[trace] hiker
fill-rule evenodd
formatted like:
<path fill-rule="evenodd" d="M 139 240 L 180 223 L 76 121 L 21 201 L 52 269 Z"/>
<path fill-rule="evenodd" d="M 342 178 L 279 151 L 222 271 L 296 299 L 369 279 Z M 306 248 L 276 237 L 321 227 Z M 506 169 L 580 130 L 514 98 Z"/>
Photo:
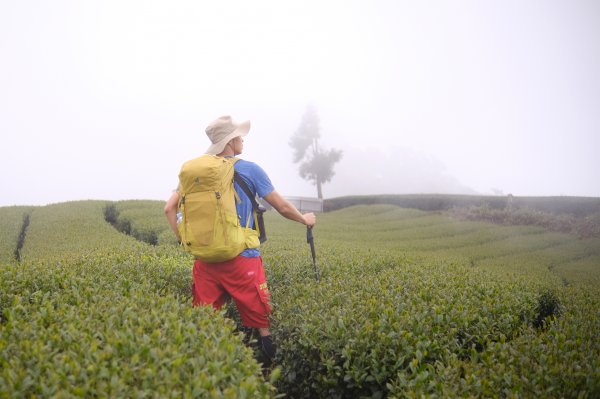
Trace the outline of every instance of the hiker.
<path fill-rule="evenodd" d="M 258 330 L 260 338 L 262 350 L 269 360 L 273 358 L 275 349 L 269 330 L 270 298 L 259 248 L 247 248 L 231 260 L 215 263 L 209 263 L 195 258 L 193 269 L 193 305 L 211 305 L 218 310 L 230 296 L 235 301 L 244 327 Z M 315 213 L 300 213 L 296 207 L 275 190 L 269 178 L 262 168 L 255 163 L 239 159 L 234 165 L 234 169 L 242 178 L 252 193 L 262 198 L 284 217 L 311 227 L 316 223 Z M 205 153 L 219 157 L 232 158 L 242 153 L 244 141 L 243 137 L 247 135 L 250 129 L 250 121 L 235 123 L 230 116 L 224 116 L 217 119 L 207 126 L 206 133 L 212 144 Z M 254 228 L 253 204 L 236 181 L 234 187 L 241 202 L 235 204 L 240 224 L 245 225 L 248 220 Z M 178 226 L 178 214 L 180 197 L 179 186 L 167 201 L 164 211 L 171 228 L 181 242 Z"/>

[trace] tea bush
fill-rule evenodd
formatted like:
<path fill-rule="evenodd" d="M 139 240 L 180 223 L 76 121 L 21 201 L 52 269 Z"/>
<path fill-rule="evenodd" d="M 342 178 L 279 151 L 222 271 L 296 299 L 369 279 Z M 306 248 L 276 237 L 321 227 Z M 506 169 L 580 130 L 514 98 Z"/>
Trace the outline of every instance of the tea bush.
<path fill-rule="evenodd" d="M 318 230 L 320 241 L 332 246 L 337 242 L 351 243 L 355 246 L 388 249 L 398 252 L 440 257 L 470 264 L 475 267 L 482 267 L 495 273 L 508 274 L 516 273 L 539 279 L 582 283 L 593 286 L 600 275 L 596 266 L 600 264 L 600 238 L 581 239 L 575 235 L 548 231 L 538 226 L 502 226 L 476 221 L 457 221 L 446 215 L 400 208 L 390 205 L 373 205 L 353 207 L 322 215 L 321 220 L 335 219 L 330 223 L 319 223 Z"/>
<path fill-rule="evenodd" d="M 32 207 L 15 206 L 10 207 L 0 207 L 0 263 L 10 263 L 15 261 L 17 247 L 18 247 L 24 221 L 31 211 Z"/>
<path fill-rule="evenodd" d="M 282 378 L 277 382 L 279 390 L 293 397 L 398 397 L 527 396 L 562 397 L 594 397 L 597 391 L 599 347 L 593 337 L 598 331 L 598 292 L 596 287 L 582 288 L 582 282 L 575 278 L 565 287 L 565 277 L 557 272 L 574 259 L 594 257 L 599 249 L 598 240 L 581 240 L 569 235 L 548 232 L 538 227 L 496 226 L 479 222 L 455 222 L 447 216 L 381 205 L 355 207 L 321 215 L 315 235 L 322 280 L 315 282 L 309 251 L 300 228 L 291 226 L 279 235 L 282 222 L 269 214 L 268 225 L 278 236 L 263 249 L 275 309 L 273 330 L 278 343 Z M 527 368 L 538 361 L 537 356 L 550 346 L 554 352 L 541 367 Z M 544 313 L 539 307 L 546 302 L 560 305 L 561 312 Z M 570 287 L 575 285 L 589 296 L 587 301 L 573 298 Z M 493 370 L 504 370 L 497 375 L 487 369 L 493 361 L 504 362 Z M 561 336 L 573 344 L 580 341 L 582 351 L 574 345 L 560 346 Z M 586 331 L 573 327 L 572 323 L 595 325 Z M 570 312 L 586 314 L 587 320 L 573 318 Z M 599 275 L 600 269 L 589 271 L 588 278 Z M 537 328 L 541 315 L 545 315 L 543 329 Z M 577 366 L 564 367 L 565 360 Z"/>
<path fill-rule="evenodd" d="M 189 269 L 181 266 L 181 259 L 146 250 L 142 253 L 93 252 L 67 264 L 36 262 L 1 269 L 2 293 L 0 299 L 3 317 L 0 328 L 0 396 L 17 398 L 37 396 L 46 397 L 66 396 L 105 397 L 271 397 L 274 391 L 264 380 L 260 368 L 234 331 L 234 324 L 206 307 L 192 308 L 189 298 Z"/>
<path fill-rule="evenodd" d="M 0 397 L 62 397 L 66 396 L 109 397 L 273 397 L 273 388 L 263 377 L 260 367 L 235 331 L 234 323 L 207 308 L 192 308 L 190 297 L 190 258 L 171 247 L 153 247 L 118 232 L 104 220 L 105 201 L 79 201 L 35 208 L 31 215 L 31 224 L 23 250 L 23 263 L 0 267 Z"/>
<path fill-rule="evenodd" d="M 469 359 L 492 343 L 513 339 L 534 317 L 537 289 L 534 284 L 494 280 L 482 270 L 472 270 L 469 266 L 422 260 L 414 261 L 389 255 L 363 262 L 366 254 L 356 251 L 332 272 L 329 268 L 320 283 L 306 279 L 303 283 L 278 286 L 275 282 L 272 287 L 276 311 L 274 331 L 281 350 L 279 354 L 283 373 L 280 389 L 294 397 L 382 397 L 387 395 L 389 382 L 402 377 L 406 386 L 414 385 L 423 395 L 437 392 L 426 387 L 442 383 L 431 370 L 454 357 Z"/>
<path fill-rule="evenodd" d="M 600 214 L 600 198 L 594 197 L 570 197 L 566 196 L 552 197 L 491 196 L 445 194 L 406 194 L 402 195 L 370 195 L 338 197 L 324 200 L 323 206 L 325 211 L 333 211 L 353 206 L 386 204 L 406 208 L 413 208 L 428 211 L 442 211 L 454 208 L 485 207 L 492 209 L 503 209 L 509 207 L 516 209 L 528 209 L 556 215 L 563 214 L 572 215 L 578 218 Z"/>
<path fill-rule="evenodd" d="M 584 238 L 593 237 L 600 237 L 600 211 L 595 213 L 583 214 L 579 216 L 572 214 L 561 213 L 557 214 L 530 208 L 515 208 L 511 207 L 503 208 L 493 208 L 488 205 L 457 208 L 453 208 L 448 212 L 454 217 L 463 220 L 481 220 L 499 224 L 514 225 L 533 225 L 542 227 L 549 230 L 567 233 L 572 233 Z"/>
<path fill-rule="evenodd" d="M 159 201 L 83 201 L 33 208 L 21 263 L 0 266 L 0 397 L 124 396 L 133 397 L 271 397 L 279 394 L 294 398 L 311 397 L 600 397 L 600 348 L 596 337 L 600 336 L 600 239 L 584 239 L 534 226 L 503 226 L 477 221 L 457 221 L 447 215 L 387 205 L 358 206 L 320 215 L 314 232 L 320 281 L 316 281 L 305 228 L 268 211 L 266 216 L 268 239 L 262 251 L 274 308 L 272 331 L 279 349 L 269 381 L 236 331 L 236 318 L 232 306 L 216 314 L 206 308 L 190 307 L 191 258 L 175 247 Z M 130 223 L 156 232 L 160 245 L 152 246 L 118 232 L 106 222 L 106 206 L 113 204 Z"/>
<path fill-rule="evenodd" d="M 493 196 L 455 195 L 447 194 L 407 194 L 405 195 L 375 195 L 347 196 L 328 199 L 324 201 L 323 206 L 325 211 L 334 211 L 349 207 L 364 205 L 378 205 L 382 204 L 393 205 L 404 208 L 413 208 L 428 211 L 437 211 L 449 209 L 456 206 L 478 206 L 486 204 L 496 208 L 501 208 L 507 205 L 507 197 Z"/>
<path fill-rule="evenodd" d="M 95 201 L 89 200 L 60 203 L 34 208 L 30 215 L 30 222 L 21 255 L 24 262 L 53 259 L 62 259 L 66 261 L 99 248 L 117 248 L 123 245 L 127 246 L 136 240 L 125 237 L 105 222 L 103 212 L 106 201 Z"/>
<path fill-rule="evenodd" d="M 515 339 L 505 342 L 494 342 L 467 362 L 453 357 L 445 367 L 436 370 L 444 382 L 440 387 L 441 397 L 498 397 L 595 398 L 600 396 L 600 361 L 598 339 L 600 332 L 600 325 L 598 314 L 600 307 L 599 292 L 569 287 L 561 291 L 561 301 L 565 301 L 561 316 L 546 318 L 546 329 L 542 331 L 533 327 L 525 328 Z M 392 383 L 390 397 L 407 397 L 402 380 Z"/>
<path fill-rule="evenodd" d="M 127 200 L 108 204 L 104 209 L 105 219 L 121 232 L 132 236 L 138 240 L 154 245 L 161 243 L 175 244 L 175 240 L 163 213 L 164 201 L 138 200 Z M 167 237 L 167 233 L 171 233 Z"/>

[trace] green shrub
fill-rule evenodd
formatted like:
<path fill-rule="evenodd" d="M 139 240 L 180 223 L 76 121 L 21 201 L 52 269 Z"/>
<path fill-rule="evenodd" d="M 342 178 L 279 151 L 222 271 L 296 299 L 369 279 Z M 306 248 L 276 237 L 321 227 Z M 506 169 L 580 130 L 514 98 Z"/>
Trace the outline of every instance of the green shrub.
<path fill-rule="evenodd" d="M 548 322 L 549 318 L 554 318 L 559 316 L 561 312 L 561 306 L 560 301 L 555 291 L 547 289 L 539 294 L 537 305 L 535 309 L 535 319 L 533 320 L 533 324 L 535 328 L 545 327 L 547 322 Z"/>
<path fill-rule="evenodd" d="M 530 225 L 539 226 L 549 230 L 574 234 L 584 238 L 595 237 L 600 237 L 600 218 L 597 213 L 581 216 L 577 216 L 573 214 L 556 214 L 530 208 L 494 208 L 487 205 L 481 206 L 459 207 L 452 208 L 449 213 L 454 217 L 464 220 L 476 220 L 485 221 L 498 224 L 513 225 Z"/>
<path fill-rule="evenodd" d="M 54 397 L 61 396 L 116 397 L 271 397 L 274 391 L 264 380 L 259 366 L 234 330 L 233 323 L 206 307 L 192 308 L 189 298 L 189 267 L 181 267 L 179 259 L 159 254 L 96 252 L 67 264 L 33 263 L 0 269 L 2 287 L 0 299 L 3 317 L 0 328 L 0 397 Z"/>
<path fill-rule="evenodd" d="M 546 397 L 594 396 L 597 386 L 594 377 L 600 351 L 590 333 L 581 331 L 575 325 L 561 331 L 555 326 L 565 326 L 564 317 L 547 319 L 548 327 L 542 330 L 533 326 L 539 314 L 540 292 L 555 292 L 557 298 L 565 296 L 571 285 L 565 287 L 556 272 L 567 262 L 598 253 L 598 240 L 580 240 L 573 236 L 547 232 L 535 227 L 495 226 L 479 222 L 456 222 L 447 217 L 382 205 L 355 207 L 321 215 L 314 234 L 322 280 L 315 282 L 308 248 L 303 238 L 303 229 L 291 226 L 279 234 L 284 225 L 268 217 L 272 238 L 263 250 L 275 309 L 273 330 L 279 345 L 278 361 L 282 369 L 282 378 L 277 382 L 278 390 L 294 397 L 396 397 L 533 396 L 537 392 Z M 581 342 L 585 350 L 557 345 L 545 364 L 526 370 L 552 342 L 560 342 L 563 336 L 574 342 Z M 582 309 L 598 331 L 598 315 L 594 303 L 584 305 L 580 300 L 567 304 L 561 301 L 565 310 Z M 595 288 L 583 288 L 578 282 L 577 287 L 598 301 L 599 295 Z M 566 359 L 577 366 L 564 367 Z M 500 363 L 491 369 L 492 360 Z"/>
<path fill-rule="evenodd" d="M 348 207 L 359 205 L 368 205 L 383 204 L 394 205 L 405 208 L 413 208 L 428 211 L 435 211 L 446 210 L 456 206 L 480 206 L 484 204 L 497 208 L 502 208 L 506 206 L 507 201 L 506 197 L 488 196 L 454 195 L 442 194 L 408 194 L 404 195 L 378 195 L 348 196 L 329 199 L 325 200 L 323 205 L 324 211 L 328 212 L 342 209 Z"/>
<path fill-rule="evenodd" d="M 340 267 L 339 274 L 326 274 L 320 283 L 312 282 L 272 288 L 276 308 L 274 329 L 280 350 L 278 355 L 283 372 L 278 388 L 294 397 L 386 397 L 390 391 L 387 384 L 400 379 L 405 386 L 422 394 L 435 394 L 439 390 L 431 387 L 441 383 L 433 370 L 452 358 L 469 359 L 495 342 L 511 340 L 525 327 L 523 313 L 532 313 L 534 306 L 533 286 L 520 283 L 507 284 L 504 280 L 493 281 L 484 271 L 474 271 L 467 265 L 453 265 L 437 262 L 407 263 L 407 260 L 382 257 L 375 261 L 357 252 Z"/>
<path fill-rule="evenodd" d="M 176 248 L 158 202 L 116 202 L 132 229 L 146 221 L 161 245 L 151 246 L 116 231 L 105 219 L 106 201 L 84 201 L 34 208 L 23 252 L 23 263 L 0 266 L 0 397 L 125 396 L 269 397 L 279 394 L 295 397 L 600 397 L 600 315 L 599 269 L 600 239 L 558 233 L 534 226 L 496 225 L 480 221 L 459 221 L 447 215 L 388 205 L 357 206 L 320 215 L 314 234 L 321 281 L 316 281 L 305 228 L 270 212 L 266 216 L 269 239 L 262 250 L 274 307 L 272 332 L 279 349 L 272 375 L 277 391 L 266 381 L 253 355 L 236 331 L 237 315 L 231 306 L 221 313 L 190 307 L 191 257 Z"/>
<path fill-rule="evenodd" d="M 568 303 L 563 303 L 563 311 L 559 318 L 549 319 L 545 329 L 541 330 L 533 327 L 526 328 L 511 341 L 493 343 L 475 357 L 466 361 L 456 358 L 450 359 L 447 365 L 436 370 L 442 381 L 440 397 L 533 397 L 556 398 L 595 398 L 600 396 L 600 359 L 597 338 L 600 333 L 600 325 L 597 314 L 600 304 L 598 291 L 593 292 L 586 290 L 567 288 L 563 293 Z M 390 397 L 407 397 L 406 393 L 400 380 L 392 384 Z"/>
<path fill-rule="evenodd" d="M 120 234 L 104 221 L 103 209 L 106 203 L 105 201 L 75 201 L 34 208 L 30 215 L 30 222 L 21 255 L 23 262 L 54 259 L 67 261 L 73 257 L 78 257 L 82 254 L 98 249 L 107 247 L 114 248 L 124 244 L 128 245 L 136 240 L 128 239 Z"/>
<path fill-rule="evenodd" d="M 552 214 L 566 214 L 580 218 L 600 214 L 600 198 L 590 197 L 531 197 L 497 196 L 460 195 L 448 194 L 403 194 L 399 195 L 371 195 L 338 197 L 324 200 L 323 208 L 326 212 L 338 210 L 351 206 L 364 205 L 386 204 L 429 211 L 437 211 L 448 210 L 452 208 L 487 207 L 494 209 L 502 209 L 511 207 L 515 209 L 525 208 Z"/>
<path fill-rule="evenodd" d="M 164 202 L 160 201 L 136 200 L 128 200 L 109 204 L 104 209 L 105 220 L 112 225 L 119 231 L 125 234 L 130 235 L 140 241 L 153 245 L 166 242 L 159 237 L 166 231 L 171 231 L 163 212 Z"/>
<path fill-rule="evenodd" d="M 22 235 L 24 230 L 24 223 L 28 220 L 32 207 L 13 206 L 11 207 L 0 207 L 0 263 L 11 263 L 16 261 L 17 251 L 22 246 L 24 238 Z"/>

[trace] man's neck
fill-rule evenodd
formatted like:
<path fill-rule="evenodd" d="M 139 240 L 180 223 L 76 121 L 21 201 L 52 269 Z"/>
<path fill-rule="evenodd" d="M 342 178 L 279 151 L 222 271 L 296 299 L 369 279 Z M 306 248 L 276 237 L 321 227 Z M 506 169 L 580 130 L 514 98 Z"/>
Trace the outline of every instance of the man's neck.
<path fill-rule="evenodd" d="M 228 146 L 225 150 L 218 154 L 217 155 L 217 156 L 224 157 L 231 157 L 235 156 L 234 152 Z"/>

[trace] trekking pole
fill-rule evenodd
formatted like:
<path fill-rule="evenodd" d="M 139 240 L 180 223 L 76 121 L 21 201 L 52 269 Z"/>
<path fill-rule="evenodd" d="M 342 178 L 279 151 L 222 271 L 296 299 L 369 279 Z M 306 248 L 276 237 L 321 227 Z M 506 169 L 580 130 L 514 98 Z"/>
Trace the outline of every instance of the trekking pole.
<path fill-rule="evenodd" d="M 315 271 L 315 277 L 318 282 L 320 279 L 319 273 L 317 265 L 316 258 L 314 243 L 314 240 L 312 232 L 312 227 L 307 227 L 307 242 L 308 244 L 309 242 L 311 251 L 313 263 Z"/>

